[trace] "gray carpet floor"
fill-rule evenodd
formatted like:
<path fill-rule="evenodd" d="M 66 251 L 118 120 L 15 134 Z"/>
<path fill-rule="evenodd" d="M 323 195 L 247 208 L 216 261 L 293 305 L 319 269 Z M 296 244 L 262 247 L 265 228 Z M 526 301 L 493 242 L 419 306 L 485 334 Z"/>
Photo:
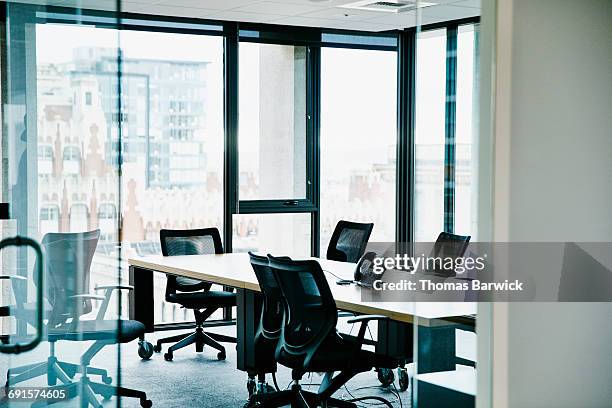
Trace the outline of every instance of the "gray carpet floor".
<path fill-rule="evenodd" d="M 145 391 L 155 407 L 172 408 L 197 407 L 210 408 L 241 408 L 247 399 L 246 380 L 246 373 L 236 370 L 236 352 L 233 345 L 226 343 L 227 359 L 221 362 L 216 359 L 216 351 L 206 347 L 203 353 L 196 353 L 193 346 L 177 351 L 172 362 L 165 361 L 162 354 L 155 354 L 151 360 L 143 361 L 138 357 L 136 341 L 122 346 L 120 370 L 122 386 Z M 360 374 L 349 382 L 346 388 L 339 391 L 335 397 L 347 399 L 369 395 L 375 395 L 385 398 L 395 407 L 410 407 L 410 390 L 400 393 L 401 403 L 392 390 L 380 386 L 374 371 Z M 108 369 L 115 385 L 117 380 L 117 362 L 118 350 L 116 346 L 109 346 L 94 358 L 92 365 Z M 77 363 L 80 354 L 86 349 L 86 344 L 80 343 L 60 342 L 57 347 L 57 354 L 60 359 Z M 6 376 L 6 367 L 34 362 L 33 357 L 9 357 L 0 354 L 0 381 L 5 382 Z M 279 387 L 284 388 L 290 383 L 290 371 L 281 366 L 277 375 Z M 316 390 L 317 386 L 308 384 L 319 384 L 321 376 L 314 374 L 302 381 L 303 388 Z M 159 337 L 166 337 L 179 333 L 168 331 L 148 335 L 147 340 L 153 342 Z M 122 398 L 121 407 L 140 407 L 138 401 L 134 399 Z M 58 408 L 79 406 L 77 399 L 53 404 Z M 37 348 L 38 352 L 37 360 L 45 360 L 48 349 L 44 344 Z M 230 335 L 236 331 L 234 326 L 212 329 L 210 330 Z M 113 398 L 103 402 L 104 407 L 117 407 L 117 399 Z M 42 377 L 19 385 L 44 385 Z M 366 401 L 361 406 L 368 407 L 385 407 L 375 401 Z M 5 402 L 0 405 L 12 408 L 30 407 L 30 404 L 14 404 L 9 405 Z"/>

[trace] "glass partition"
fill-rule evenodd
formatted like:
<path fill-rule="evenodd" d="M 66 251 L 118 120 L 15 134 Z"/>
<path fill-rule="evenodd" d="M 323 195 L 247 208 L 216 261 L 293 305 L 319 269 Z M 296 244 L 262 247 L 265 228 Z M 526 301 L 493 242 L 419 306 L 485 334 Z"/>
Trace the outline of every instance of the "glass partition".
<path fill-rule="evenodd" d="M 478 145 L 479 67 L 478 24 L 447 22 L 444 28 L 421 27 L 417 30 L 416 55 L 415 203 L 415 242 L 434 242 L 441 232 L 470 236 L 472 243 L 476 242 L 478 178 L 477 149 Z M 414 324 L 413 346 L 414 362 L 412 386 L 412 407 L 445 406 L 475 407 L 477 391 L 477 304 L 459 296 L 459 303 L 441 302 L 414 302 L 417 317 Z M 453 276 L 434 278 L 436 282 L 461 282 L 461 278 Z M 468 246 L 464 253 L 457 256 L 469 256 L 472 246 Z M 432 310 L 445 310 L 445 313 L 432 313 Z M 432 16 L 422 10 L 422 17 Z M 444 240 L 436 244 L 443 248 Z M 460 314 L 454 310 L 464 310 Z"/>
<path fill-rule="evenodd" d="M 2 4 L 2 99 L 2 201 L 9 204 L 10 219 L 2 222 L 2 239 L 16 235 L 21 238 L 2 242 L 16 246 L 2 248 L 0 290 L 1 381 L 7 383 L 5 404 L 23 406 L 24 390 L 35 390 L 25 399 L 40 404 L 58 400 L 68 406 L 100 405 L 100 401 L 116 395 L 120 381 L 119 369 L 120 341 L 129 337 L 135 340 L 143 333 L 128 333 L 119 319 L 126 315 L 127 291 L 117 286 L 128 284 L 122 266 L 119 218 L 121 212 L 119 159 L 123 153 L 119 124 L 123 121 L 119 99 L 119 37 L 116 31 L 98 29 L 80 23 L 78 7 L 65 12 L 70 24 L 52 24 L 45 1 Z M 138 393 L 142 403 L 146 402 L 145 393 Z M 114 24 L 117 20 L 110 16 L 107 21 Z M 33 248 L 22 247 L 30 241 Z"/>

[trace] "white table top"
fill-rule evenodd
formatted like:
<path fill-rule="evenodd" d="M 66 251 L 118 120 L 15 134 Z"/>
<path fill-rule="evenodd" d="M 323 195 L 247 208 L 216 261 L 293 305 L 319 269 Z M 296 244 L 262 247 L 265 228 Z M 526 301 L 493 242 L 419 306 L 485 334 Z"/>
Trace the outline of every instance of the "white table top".
<path fill-rule="evenodd" d="M 344 279 L 352 279 L 355 264 L 333 261 L 312 257 L 319 262 L 326 275 L 338 308 L 342 310 L 364 314 L 378 314 L 386 316 L 394 320 L 410 323 L 414 322 L 424 326 L 433 326 L 447 324 L 439 319 L 476 314 L 476 303 L 448 302 L 361 302 L 361 291 L 370 289 L 364 288 L 354 285 L 336 285 L 339 276 Z M 154 255 L 142 257 L 133 257 L 128 260 L 129 265 L 141 268 L 179 276 L 188 277 L 227 286 L 256 291 L 260 290 L 257 280 L 250 263 L 248 253 L 229 253 L 217 255 L 197 255 L 165 257 L 161 255 Z"/>

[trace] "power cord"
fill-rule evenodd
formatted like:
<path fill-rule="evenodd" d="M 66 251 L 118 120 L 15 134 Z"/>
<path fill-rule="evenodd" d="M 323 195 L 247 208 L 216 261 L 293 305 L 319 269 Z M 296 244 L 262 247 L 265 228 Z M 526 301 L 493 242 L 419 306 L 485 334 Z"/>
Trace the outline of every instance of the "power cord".
<path fill-rule="evenodd" d="M 367 396 L 365 397 L 356 398 L 352 399 L 346 401 L 351 402 L 357 402 L 367 400 L 376 400 L 380 403 L 376 405 L 378 405 L 383 404 L 390 408 L 394 408 L 392 404 L 387 400 L 381 397 L 373 396 Z"/>
<path fill-rule="evenodd" d="M 363 407 L 364 406 L 371 406 L 373 407 L 380 406 L 382 403 L 388 407 L 394 408 L 393 407 L 390 402 L 384 398 L 376 396 L 355 397 L 348 388 L 345 383 L 344 387 L 346 392 L 352 399 L 346 401 L 352 402 L 363 401 L 369 399 L 373 399 L 379 401 L 375 403 L 362 402 L 359 406 Z M 373 389 L 379 387 L 371 386 L 367 386 L 365 387 L 360 387 L 355 390 Z M 399 396 L 392 392 L 393 395 L 397 398 Z M 401 406 L 401 399 L 400 404 Z"/>
<path fill-rule="evenodd" d="M 337 279 L 342 280 L 344 280 L 344 278 L 342 278 L 339 276 L 328 270 L 324 269 L 323 268 L 323 272 L 329 273 L 331 275 Z"/>

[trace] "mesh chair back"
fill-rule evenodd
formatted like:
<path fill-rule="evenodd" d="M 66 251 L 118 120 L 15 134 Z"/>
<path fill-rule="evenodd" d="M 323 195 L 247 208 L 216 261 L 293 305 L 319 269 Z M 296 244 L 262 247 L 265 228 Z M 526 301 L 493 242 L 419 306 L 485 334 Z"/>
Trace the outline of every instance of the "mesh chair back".
<path fill-rule="evenodd" d="M 262 336 L 271 340 L 275 340 L 279 338 L 282 326 L 283 310 L 283 306 L 282 293 L 273 272 L 270 268 L 268 258 L 264 256 L 260 256 L 249 252 L 250 260 L 264 298 L 260 322 L 256 336 Z M 288 260 L 291 258 L 283 258 Z"/>
<path fill-rule="evenodd" d="M 443 259 L 447 258 L 459 258 L 464 255 L 468 247 L 471 236 L 463 236 L 442 232 L 441 232 L 434 244 L 431 256 L 437 258 Z M 451 276 L 455 274 L 454 270 L 449 270 L 441 269 L 437 266 L 431 272 Z"/>
<path fill-rule="evenodd" d="M 323 272 L 318 262 L 311 260 L 295 261 L 284 258 L 276 258 L 269 255 L 269 265 L 276 278 L 281 290 L 285 311 L 282 328 L 276 355 L 277 360 L 282 363 L 287 360 L 299 361 L 305 369 L 321 344 L 330 334 L 334 333 L 337 321 L 337 311 L 335 301 Z"/>
<path fill-rule="evenodd" d="M 216 254 L 223 254 L 223 249 L 219 232 L 217 228 L 208 228 L 204 229 L 180 230 L 172 230 L 164 229 L 160 230 L 160 241 L 163 256 L 193 255 Z M 191 292 L 210 289 L 211 284 L 194 279 L 167 275 L 167 287 L 166 294 L 179 292 Z"/>
<path fill-rule="evenodd" d="M 73 233 L 49 233 L 44 236 L 41 243 L 44 254 L 44 270 L 46 281 L 46 297 L 52 308 L 51 324 L 58 324 L 69 317 L 76 317 L 88 313 L 93 309 L 90 299 L 75 300 L 72 296 L 90 293 L 90 269 L 92 261 L 100 235 L 100 229 L 87 232 Z M 35 276 L 35 282 L 39 281 Z"/>
<path fill-rule="evenodd" d="M 364 253 L 373 228 L 374 224 L 370 223 L 358 223 L 340 220 L 338 223 L 332 235 L 327 252 L 327 259 L 344 262 L 351 262 L 356 263 Z"/>
<path fill-rule="evenodd" d="M 471 236 L 461 236 L 445 232 L 441 232 L 434 244 L 433 253 L 432 255 L 436 257 L 450 257 L 454 258 L 463 256 L 467 249 Z"/>

